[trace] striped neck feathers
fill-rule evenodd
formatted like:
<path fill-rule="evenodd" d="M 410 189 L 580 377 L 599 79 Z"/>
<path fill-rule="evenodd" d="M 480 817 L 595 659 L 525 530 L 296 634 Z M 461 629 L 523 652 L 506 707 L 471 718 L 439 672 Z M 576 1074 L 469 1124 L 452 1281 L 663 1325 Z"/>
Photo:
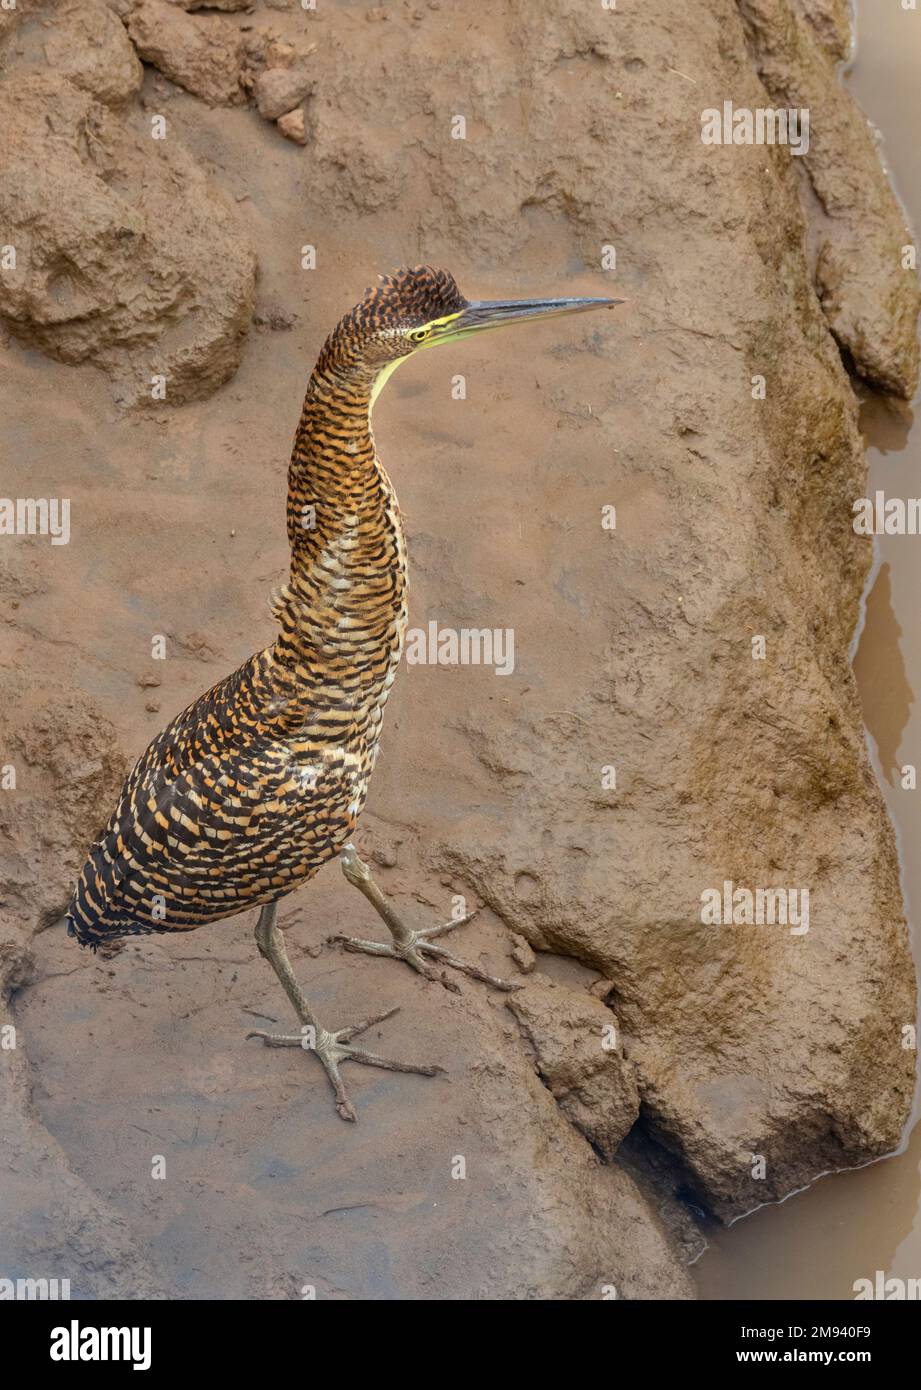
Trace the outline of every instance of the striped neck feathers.
<path fill-rule="evenodd" d="M 403 608 L 406 583 L 404 544 L 396 494 L 376 454 L 370 420 L 372 405 L 384 383 L 402 358 L 375 369 L 353 363 L 349 371 L 330 370 L 321 356 L 308 387 L 290 461 L 288 477 L 287 525 L 291 556 L 290 582 L 279 594 L 273 607 L 281 629 L 275 648 L 276 657 L 289 663 L 318 650 L 327 656 L 390 637 L 393 616 Z"/>

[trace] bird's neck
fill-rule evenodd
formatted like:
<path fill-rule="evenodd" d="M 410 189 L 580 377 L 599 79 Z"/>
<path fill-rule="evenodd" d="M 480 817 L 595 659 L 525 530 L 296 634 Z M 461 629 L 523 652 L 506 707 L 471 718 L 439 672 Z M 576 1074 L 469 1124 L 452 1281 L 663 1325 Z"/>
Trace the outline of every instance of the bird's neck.
<path fill-rule="evenodd" d="M 275 657 L 289 665 L 319 667 L 328 688 L 331 668 L 342 663 L 343 671 L 363 666 L 372 670 L 362 678 L 362 688 L 388 676 L 382 654 L 399 657 L 405 623 L 406 564 L 402 526 L 395 492 L 376 454 L 369 418 L 377 373 L 359 364 L 344 371 L 324 371 L 322 357 L 310 379 L 292 452 L 288 477 L 287 524 L 291 555 L 290 580 L 275 604 L 281 630 L 275 646 Z"/>

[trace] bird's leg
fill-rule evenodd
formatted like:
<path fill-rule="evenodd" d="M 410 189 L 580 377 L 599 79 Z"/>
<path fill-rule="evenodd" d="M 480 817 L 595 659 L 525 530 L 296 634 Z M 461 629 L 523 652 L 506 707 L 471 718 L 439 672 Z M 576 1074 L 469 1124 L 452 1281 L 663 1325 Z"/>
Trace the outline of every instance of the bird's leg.
<path fill-rule="evenodd" d="M 277 901 L 261 908 L 255 931 L 255 938 L 259 951 L 272 965 L 302 1025 L 301 1032 L 295 1035 L 277 1035 L 259 1031 L 248 1032 L 247 1038 L 260 1037 L 269 1047 L 299 1046 L 316 1054 L 326 1071 L 334 1091 L 337 1111 L 343 1120 L 356 1121 L 357 1115 L 346 1091 L 339 1070 L 340 1062 L 349 1059 L 376 1067 L 431 1076 L 445 1070 L 438 1066 L 420 1066 L 391 1060 L 349 1045 L 351 1039 L 397 1012 L 397 1008 L 392 1008 L 356 1024 L 330 1032 L 319 1024 L 297 982 L 285 949 L 283 934 L 277 925 Z"/>
<path fill-rule="evenodd" d="M 342 942 L 346 949 L 403 960 L 427 979 L 436 980 L 457 992 L 457 987 L 430 965 L 429 961 L 448 966 L 503 991 L 514 991 L 520 986 L 491 975 L 472 963 L 456 956 L 434 943 L 433 939 L 470 921 L 477 914 L 474 910 L 457 919 L 429 928 L 411 929 L 406 926 L 372 879 L 369 868 L 359 857 L 353 845 L 346 844 L 340 855 L 342 870 L 348 882 L 359 888 L 386 924 L 392 936 L 390 943 L 340 936 L 332 938 Z"/>

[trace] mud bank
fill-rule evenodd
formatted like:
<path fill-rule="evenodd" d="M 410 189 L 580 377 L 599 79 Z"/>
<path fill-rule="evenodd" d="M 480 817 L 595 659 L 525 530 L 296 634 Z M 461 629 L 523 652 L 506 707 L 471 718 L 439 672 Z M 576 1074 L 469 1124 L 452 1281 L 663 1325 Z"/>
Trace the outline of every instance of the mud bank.
<path fill-rule="evenodd" d="M 917 282 L 900 264 L 908 236 L 863 121 L 837 84 L 844 6 L 717 0 L 691 14 L 654 0 L 632 11 L 506 4 L 499 15 L 431 6 L 306 13 L 295 3 L 191 13 L 155 0 L 27 6 L 0 18 L 0 245 L 17 247 L 16 265 L 0 273 L 5 495 L 71 499 L 71 538 L 0 537 L 5 620 L 3 759 L 17 783 L 4 793 L 2 980 L 17 1044 L 5 1057 L 3 1159 L 5 1272 L 68 1277 L 79 1294 L 277 1297 L 511 1297 L 688 1297 L 689 1235 L 675 1193 L 727 1218 L 896 1144 L 911 1098 L 914 1056 L 901 1045 L 916 1008 L 892 834 L 868 761 L 847 653 L 872 546 L 849 526 L 866 472 L 842 350 L 871 382 L 910 396 L 917 376 Z M 629 300 L 615 318 L 504 350 L 501 338 L 429 355 L 396 376 L 375 409 L 376 438 L 408 518 L 414 627 L 515 629 L 515 667 L 408 665 L 399 678 L 359 845 L 374 858 L 382 887 L 418 922 L 448 915 L 455 893 L 484 908 L 458 948 L 525 985 L 512 1004 L 464 980 L 460 994 L 324 944 L 331 931 L 375 928 L 334 867 L 283 905 L 296 969 L 332 1022 L 401 1004 L 385 1028 L 387 1051 L 441 1062 L 449 1079 L 353 1074 L 358 1129 L 339 1124 L 311 1059 L 244 1043 L 246 1029 L 282 1015 L 279 994 L 242 917 L 183 939 L 130 943 L 109 960 L 86 958 L 52 924 L 126 766 L 173 713 L 272 636 L 265 598 L 285 572 L 284 473 L 305 379 L 326 331 L 377 272 L 420 259 L 448 266 L 469 296 L 612 292 Z M 700 112 L 731 100 L 737 108 L 809 107 L 811 149 L 702 144 Z M 724 885 L 809 891 L 809 929 L 701 921 L 701 894 Z M 60 61 L 60 35 L 92 14 L 91 63 Z M 599 1065 L 606 1020 L 618 1042 Z"/>

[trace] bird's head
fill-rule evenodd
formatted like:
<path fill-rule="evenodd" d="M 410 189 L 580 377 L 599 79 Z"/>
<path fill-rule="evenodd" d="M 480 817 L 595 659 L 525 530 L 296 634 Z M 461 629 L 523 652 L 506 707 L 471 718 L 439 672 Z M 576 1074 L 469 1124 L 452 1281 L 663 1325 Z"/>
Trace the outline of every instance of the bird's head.
<path fill-rule="evenodd" d="M 318 366 L 324 372 L 361 368 L 374 379 L 372 401 L 399 363 L 419 350 L 462 340 L 488 330 L 607 307 L 625 301 L 605 298 L 574 298 L 480 301 L 466 301 L 450 273 L 427 266 L 407 267 L 380 278 L 380 283 L 368 289 L 360 302 L 341 321 L 328 340 Z"/>

